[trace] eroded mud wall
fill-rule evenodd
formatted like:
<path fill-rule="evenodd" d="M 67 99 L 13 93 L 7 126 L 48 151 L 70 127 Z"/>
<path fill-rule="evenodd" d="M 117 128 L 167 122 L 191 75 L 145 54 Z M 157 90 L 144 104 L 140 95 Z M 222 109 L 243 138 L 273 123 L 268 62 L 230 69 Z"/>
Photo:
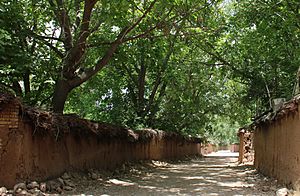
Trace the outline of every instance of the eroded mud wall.
<path fill-rule="evenodd" d="M 283 183 L 288 184 L 292 184 L 295 188 L 299 188 L 300 180 L 300 124 L 299 107 L 296 112 L 292 112 L 287 114 L 281 118 L 264 124 L 260 124 L 255 131 L 254 139 L 255 157 L 255 165 L 258 170 L 264 174 L 268 176 L 274 177 Z"/>
<path fill-rule="evenodd" d="M 238 162 L 241 163 L 245 163 L 250 164 L 248 163 L 253 163 L 254 159 L 254 154 L 253 139 L 254 135 L 252 130 L 248 130 L 244 128 L 243 128 L 241 129 L 240 129 L 238 134 L 240 142 L 239 145 L 239 155 Z"/>
<path fill-rule="evenodd" d="M 30 121 L 26 121 L 20 114 L 18 117 L 18 127 L 10 127 L 9 123 L 0 125 L 0 186 L 12 187 L 17 182 L 29 180 L 44 180 L 57 177 L 67 170 L 85 170 L 90 168 L 107 169 L 112 169 L 120 165 L 126 161 L 130 161 L 150 159 L 164 159 L 177 158 L 189 155 L 201 154 L 201 144 L 191 140 L 174 135 L 166 136 L 160 132 L 155 133 L 151 139 L 130 141 L 123 138 L 114 137 L 110 138 L 101 137 L 91 132 L 70 131 L 70 132 L 58 135 L 54 132 L 36 130 Z"/>

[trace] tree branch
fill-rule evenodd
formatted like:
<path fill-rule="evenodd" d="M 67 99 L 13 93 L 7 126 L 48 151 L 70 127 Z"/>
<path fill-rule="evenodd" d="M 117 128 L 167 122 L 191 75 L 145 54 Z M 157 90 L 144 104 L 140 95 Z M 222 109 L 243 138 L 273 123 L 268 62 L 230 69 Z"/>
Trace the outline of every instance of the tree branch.
<path fill-rule="evenodd" d="M 126 65 L 122 65 L 123 68 L 124 66 L 124 68 L 128 74 L 130 79 L 131 79 L 132 83 L 135 84 L 136 84 L 137 79 L 132 75 L 132 70 L 129 69 Z"/>
<path fill-rule="evenodd" d="M 43 39 L 37 39 L 43 43 L 56 53 L 61 59 L 64 58 L 64 54 L 57 48 L 50 43 Z"/>
<path fill-rule="evenodd" d="M 138 97 L 139 103 L 141 108 L 144 108 L 140 105 L 144 103 L 145 86 L 146 72 L 147 69 L 145 63 L 145 58 L 144 53 L 142 50 L 141 57 L 141 63 L 138 75 Z"/>
<path fill-rule="evenodd" d="M 68 15 L 64 7 L 63 2 L 62 0 L 56 0 L 57 7 L 55 4 L 53 1 L 54 0 L 48 0 L 49 2 L 49 3 L 53 9 L 57 19 L 61 27 L 62 31 L 63 34 L 64 32 L 64 38 L 63 43 L 64 41 L 64 46 L 67 51 L 72 48 L 72 35 L 71 31 L 70 20 Z"/>
<path fill-rule="evenodd" d="M 154 0 L 147 9 L 141 17 L 132 25 L 128 28 L 126 33 L 124 34 L 126 35 L 132 31 L 147 15 L 151 10 L 154 6 L 157 1 L 158 0 Z"/>
<path fill-rule="evenodd" d="M 76 72 L 75 74 L 76 69 L 80 66 L 80 64 L 84 58 L 84 56 L 86 49 L 86 41 L 89 35 L 90 35 L 89 28 L 92 11 L 97 1 L 98 0 L 85 0 L 83 15 L 80 27 L 79 37 L 78 38 L 74 44 L 70 49 L 65 59 L 65 65 L 63 69 L 63 76 L 67 78 L 72 78 L 76 77 Z"/>
<path fill-rule="evenodd" d="M 41 40 L 41 39 L 50 40 L 54 40 L 62 42 L 65 41 L 63 39 L 55 37 L 52 37 L 40 35 L 37 34 L 32 31 L 30 31 L 30 33 L 32 36 Z"/>
<path fill-rule="evenodd" d="M 166 70 L 167 69 L 169 60 L 173 52 L 174 47 L 174 43 L 172 41 L 170 44 L 169 50 L 164 59 L 162 63 L 163 67 L 163 69 L 159 72 L 155 82 L 154 85 L 154 86 L 150 95 L 148 104 L 145 110 L 145 114 L 149 112 L 151 108 L 154 101 L 155 96 L 162 81 L 162 75 Z M 163 89 L 162 87 L 161 89 Z"/>
<path fill-rule="evenodd" d="M 123 42 L 125 42 L 135 40 L 141 38 L 147 37 L 151 31 L 152 31 L 158 27 L 159 23 L 158 22 L 155 26 L 145 31 L 145 32 L 135 36 L 129 37 L 124 39 Z"/>
<path fill-rule="evenodd" d="M 145 12 L 134 24 L 129 27 L 125 27 L 119 34 L 117 38 L 110 46 L 102 58 L 97 62 L 95 66 L 88 69 L 81 74 L 70 82 L 71 87 L 76 87 L 86 81 L 94 75 L 104 67 L 109 61 L 110 60 L 117 49 L 119 45 L 121 45 L 124 41 L 125 36 L 129 33 L 141 22 L 143 18 L 145 18 L 154 6 L 154 5 L 157 1 L 158 0 L 154 0 L 150 5 Z M 84 21 L 90 17 L 89 10 L 91 11 L 93 7 L 96 2 L 96 0 L 92 0 L 92 4 L 87 7 L 87 11 L 86 15 L 83 20 Z M 88 29 L 88 24 L 90 23 L 86 23 L 85 26 L 81 27 L 83 34 L 85 30 Z"/>
<path fill-rule="evenodd" d="M 144 12 L 136 5 L 136 4 L 133 0 L 128 0 L 134 7 L 142 13 Z"/>
<path fill-rule="evenodd" d="M 142 33 L 134 36 L 122 39 L 122 42 L 132 41 L 141 38 L 147 38 L 145 37 L 151 38 L 155 36 L 150 36 L 150 33 L 155 29 L 161 26 L 161 25 L 165 18 L 167 18 L 170 14 L 173 9 L 173 6 L 169 11 L 163 18 L 161 21 L 157 22 L 158 23 L 154 26 L 148 29 Z M 101 42 L 87 45 L 89 46 L 87 47 L 99 47 L 99 45 L 110 45 L 114 42 L 110 42 L 109 41 L 105 42 Z M 145 12 L 144 14 L 138 21 L 140 21 L 145 17 L 144 15 L 148 13 Z M 168 36 L 170 35 L 168 35 L 157 36 L 159 37 L 163 37 Z M 129 33 L 128 29 L 125 35 L 127 35 Z M 172 19 L 176 18 L 174 17 L 170 18 Z M 133 24 L 131 27 L 128 28 L 132 28 Z M 147 10 L 151 11 L 149 9 L 149 8 Z M 151 2 L 154 3 L 156 2 Z M 137 26 L 136 24 L 135 26 Z"/>
<path fill-rule="evenodd" d="M 84 9 L 83 17 L 81 23 L 80 31 L 79 36 L 79 40 L 78 38 L 77 44 L 86 46 L 85 45 L 87 37 L 91 34 L 90 33 L 89 29 L 91 14 L 92 14 L 92 10 L 94 7 L 97 1 L 98 0 L 85 0 Z"/>
<path fill-rule="evenodd" d="M 109 61 L 117 49 L 120 44 L 122 43 L 121 40 L 123 39 L 124 35 L 126 32 L 127 28 L 125 28 L 119 35 L 115 42 L 113 42 L 109 48 L 107 50 L 103 57 L 97 61 L 96 65 L 88 69 L 70 82 L 70 84 L 72 87 L 76 87 L 78 86 L 89 79 L 90 78 L 103 68 Z"/>

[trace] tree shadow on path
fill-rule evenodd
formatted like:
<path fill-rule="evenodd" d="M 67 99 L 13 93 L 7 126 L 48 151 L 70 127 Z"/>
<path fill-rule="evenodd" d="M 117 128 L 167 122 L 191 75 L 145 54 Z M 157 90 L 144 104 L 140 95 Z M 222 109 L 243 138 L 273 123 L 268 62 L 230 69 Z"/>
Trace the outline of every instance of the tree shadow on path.
<path fill-rule="evenodd" d="M 97 184 L 91 185 L 90 190 L 87 186 L 85 190 L 79 194 L 98 195 L 274 195 L 274 190 L 268 190 L 262 191 L 260 187 L 265 183 L 263 177 L 256 173 L 256 171 L 253 166 L 238 166 L 236 163 L 238 158 L 226 157 L 207 157 L 205 158 L 198 158 L 187 161 L 177 162 L 155 167 L 149 168 L 147 172 L 144 172 L 138 175 L 126 175 L 111 179 L 108 180 L 97 188 Z"/>

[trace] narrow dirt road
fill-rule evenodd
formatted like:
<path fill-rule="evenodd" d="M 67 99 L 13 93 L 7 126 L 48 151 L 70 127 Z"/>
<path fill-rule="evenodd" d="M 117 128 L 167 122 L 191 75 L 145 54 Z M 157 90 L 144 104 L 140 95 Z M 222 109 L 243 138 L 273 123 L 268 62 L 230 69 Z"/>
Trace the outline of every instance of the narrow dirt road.
<path fill-rule="evenodd" d="M 228 157 L 214 157 L 198 158 L 191 160 L 171 163 L 157 162 L 153 162 L 153 166 L 141 166 L 137 168 L 131 168 L 131 172 L 114 177 L 111 177 L 106 179 L 100 178 L 96 180 L 84 180 L 80 182 L 75 190 L 66 195 L 269 195 L 273 195 L 278 187 L 273 183 L 255 172 L 254 168 L 250 166 L 236 166 L 237 158 Z"/>

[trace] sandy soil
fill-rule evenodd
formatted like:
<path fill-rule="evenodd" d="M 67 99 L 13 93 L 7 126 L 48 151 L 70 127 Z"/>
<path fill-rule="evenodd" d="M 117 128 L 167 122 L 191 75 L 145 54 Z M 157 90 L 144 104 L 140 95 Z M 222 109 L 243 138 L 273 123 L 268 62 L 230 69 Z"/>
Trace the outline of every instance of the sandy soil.
<path fill-rule="evenodd" d="M 267 195 L 265 196 L 275 195 L 275 191 L 280 188 L 275 182 L 256 173 L 255 169 L 251 166 L 239 166 L 236 164 L 237 158 L 233 158 L 228 156 L 212 156 L 204 158 L 195 158 L 191 160 L 171 162 L 162 162 L 154 161 L 147 164 L 128 165 L 124 166 L 110 177 L 104 176 L 93 180 L 84 178 L 75 180 L 76 185 L 76 189 L 71 192 L 65 192 L 64 195 Z"/>

